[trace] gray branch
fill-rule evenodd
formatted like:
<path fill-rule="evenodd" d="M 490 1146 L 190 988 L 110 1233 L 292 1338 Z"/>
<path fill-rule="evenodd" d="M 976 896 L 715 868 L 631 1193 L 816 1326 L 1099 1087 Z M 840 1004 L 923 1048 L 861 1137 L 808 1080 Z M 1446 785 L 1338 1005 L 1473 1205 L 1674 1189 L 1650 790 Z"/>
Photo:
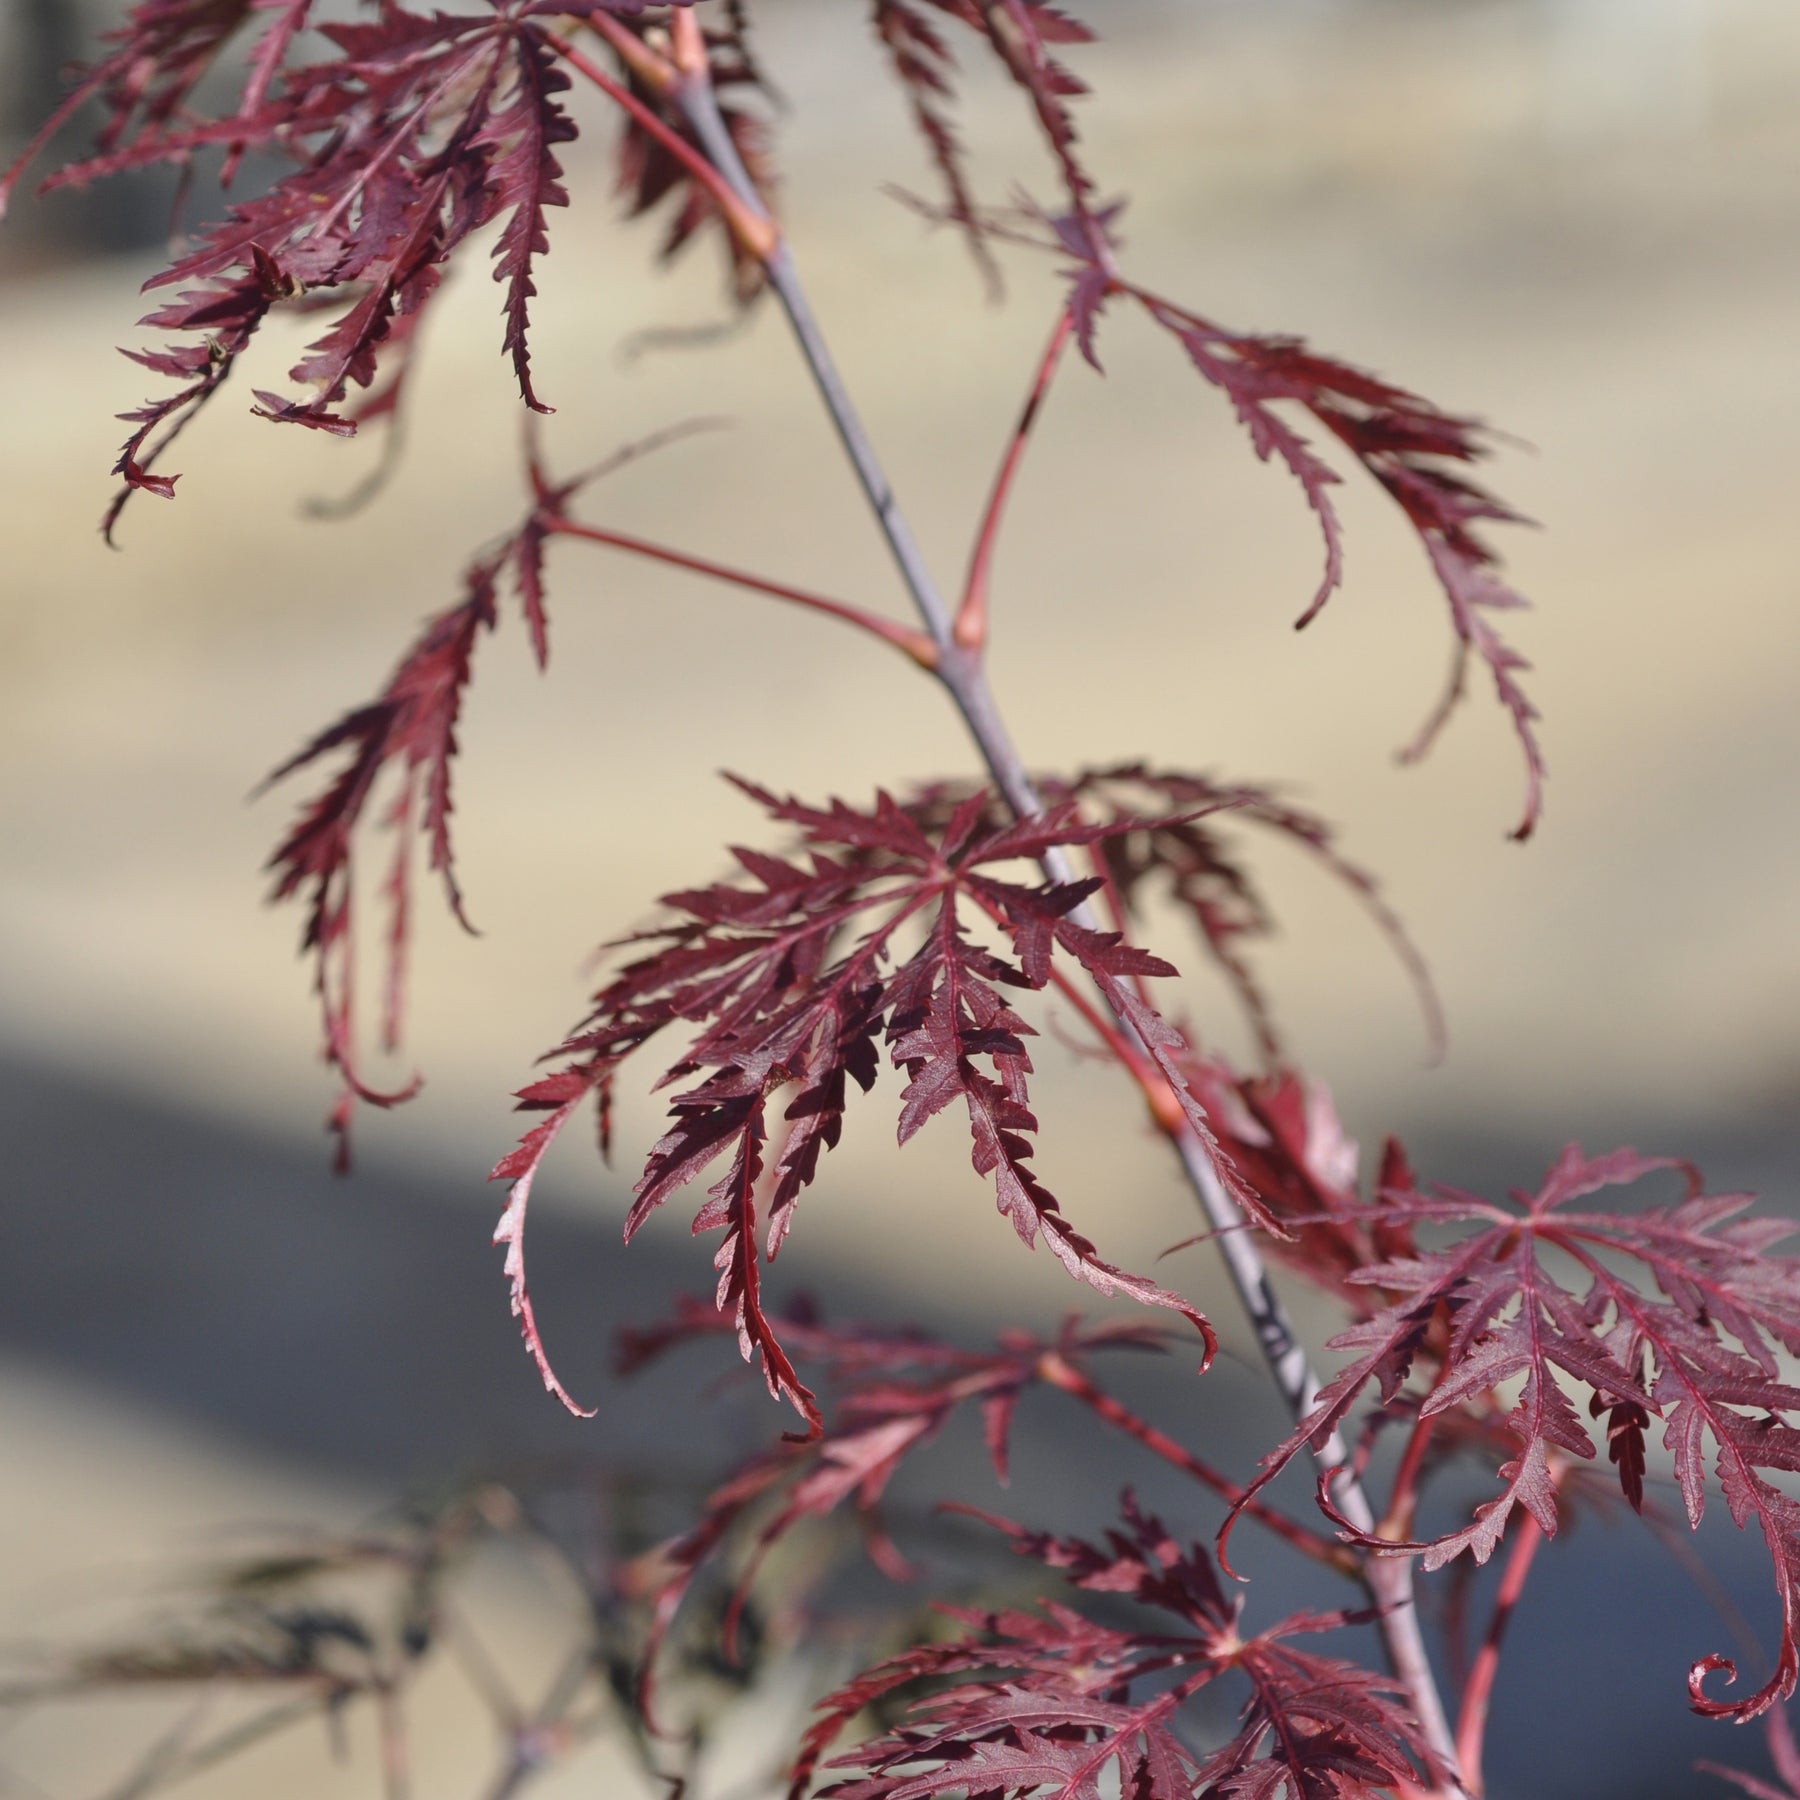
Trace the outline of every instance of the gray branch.
<path fill-rule="evenodd" d="M 937 675 L 966 724 L 994 782 L 1015 813 L 1027 817 L 1042 812 L 1042 802 L 996 706 L 980 656 L 954 642 L 952 615 L 926 564 L 825 341 L 787 244 L 783 239 L 766 262 L 767 276 L 921 620 L 939 649 Z M 1216 1234 L 1226 1269 L 1283 1401 L 1297 1420 L 1310 1411 L 1320 1386 L 1239 1211 L 1221 1183 L 1205 1147 L 1190 1129 L 1174 1139 L 1185 1174 Z M 1467 1797 L 1457 1769 L 1453 1734 L 1429 1663 L 1414 1603 L 1411 1559 L 1371 1555 L 1365 1559 L 1364 1580 L 1381 1610 L 1378 1626 L 1393 1673 L 1405 1686 L 1427 1742 L 1442 1764 L 1453 1794 Z M 710 82 L 703 74 L 685 76 L 670 94 L 707 156 L 747 206 L 765 211 L 719 112 Z M 1334 1501 L 1351 1527 L 1372 1534 L 1377 1519 L 1335 1430 L 1313 1453 L 1321 1473 L 1330 1477 Z M 1063 883 L 1078 877 L 1064 850 L 1052 847 L 1040 860 L 1048 878 Z M 1099 921 L 1083 906 L 1069 915 L 1078 924 L 1097 929 Z M 1127 1021 L 1119 1021 L 1129 1039 L 1138 1036 Z"/>

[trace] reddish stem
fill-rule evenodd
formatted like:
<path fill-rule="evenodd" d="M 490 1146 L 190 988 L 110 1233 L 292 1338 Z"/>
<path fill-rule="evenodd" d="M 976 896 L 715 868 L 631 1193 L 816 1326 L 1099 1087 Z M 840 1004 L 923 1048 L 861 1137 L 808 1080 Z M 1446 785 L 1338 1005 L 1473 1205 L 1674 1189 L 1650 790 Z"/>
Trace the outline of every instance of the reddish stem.
<path fill-rule="evenodd" d="M 596 12 L 586 20 L 589 29 L 604 40 L 625 65 L 647 86 L 659 94 L 666 93 L 678 78 L 675 66 L 641 37 L 624 27 L 617 19 L 604 12 Z"/>
<path fill-rule="evenodd" d="M 1465 1685 L 1456 1730 L 1457 1759 L 1466 1785 L 1478 1797 L 1482 1786 L 1482 1753 L 1492 1691 L 1504 1637 L 1545 1533 L 1532 1515 L 1521 1509 L 1488 1628 Z M 1553 1485 L 1561 1470 L 1551 1467 Z"/>
<path fill-rule="evenodd" d="M 987 597 L 992 559 L 1004 510 L 1030 433 L 1056 371 L 1060 356 L 1074 326 L 1067 305 L 1059 309 L 1050 338 L 1037 366 L 1032 385 L 1000 466 L 978 531 L 953 632 L 957 644 L 976 653 L 985 645 L 988 631 Z"/>
<path fill-rule="evenodd" d="M 552 515 L 542 521 L 549 532 L 619 549 L 786 601 L 852 625 L 881 639 L 927 670 L 935 668 L 939 652 L 928 635 L 853 606 L 646 540 Z"/>
<path fill-rule="evenodd" d="M 1112 927 L 1123 941 L 1129 938 L 1129 922 L 1122 899 L 1099 845 L 1090 847 L 1089 859 L 1093 874 L 1102 883 L 1099 893 Z M 1147 1006 L 1153 1005 L 1144 976 L 1135 974 L 1129 978 L 1141 1002 Z"/>
<path fill-rule="evenodd" d="M 1192 1455 L 1184 1447 L 1142 1419 L 1094 1383 L 1058 1352 L 1047 1351 L 1038 1363 L 1039 1377 L 1087 1406 L 1095 1414 L 1230 1504 L 1237 1504 L 1244 1492 L 1243 1488 Z M 1352 1548 L 1304 1527 L 1260 1501 L 1252 1500 L 1245 1509 L 1249 1515 L 1299 1552 L 1357 1580 L 1362 1578 L 1362 1559 Z"/>
<path fill-rule="evenodd" d="M 710 75 L 705 36 L 694 10 L 678 8 L 672 15 L 669 25 L 673 66 L 684 76 L 710 80 Z"/>
<path fill-rule="evenodd" d="M 553 32 L 545 32 L 545 40 L 568 65 L 601 90 L 676 159 L 707 192 L 738 239 L 752 255 L 766 262 L 781 241 L 779 232 L 767 213 L 750 209 L 710 161 L 590 58 Z"/>
<path fill-rule="evenodd" d="M 1095 1004 L 1067 972 L 1051 964 L 1048 981 L 1070 1003 L 1103 1044 L 1106 1050 L 1132 1077 L 1142 1091 L 1154 1124 L 1168 1135 L 1175 1135 L 1185 1123 L 1181 1107 L 1161 1072 Z M 998 923 L 1006 923 L 1002 909 L 975 896 L 985 912 Z"/>
<path fill-rule="evenodd" d="M 1419 1475 L 1425 1454 L 1436 1426 L 1438 1415 L 1419 1415 L 1408 1439 L 1395 1475 L 1387 1512 L 1377 1529 L 1378 1535 L 1404 1541 L 1412 1536 Z"/>

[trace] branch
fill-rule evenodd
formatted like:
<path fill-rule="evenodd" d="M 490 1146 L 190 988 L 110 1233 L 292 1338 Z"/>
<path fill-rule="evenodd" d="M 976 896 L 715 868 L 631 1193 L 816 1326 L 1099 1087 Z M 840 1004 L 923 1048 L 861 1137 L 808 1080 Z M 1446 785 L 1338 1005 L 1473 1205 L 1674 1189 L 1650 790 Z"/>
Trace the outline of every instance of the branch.
<path fill-rule="evenodd" d="M 961 603 L 953 628 L 957 644 L 977 653 L 985 646 L 988 628 L 987 595 L 992 558 L 1004 509 L 1030 433 L 1056 371 L 1063 348 L 1074 328 L 1069 306 L 1060 308 L 1047 346 L 1039 362 L 1029 394 L 1004 455 L 975 542 Z"/>
<path fill-rule="evenodd" d="M 1038 1361 L 1039 1378 L 1084 1404 L 1097 1415 L 1228 1503 L 1237 1505 L 1245 1489 L 1200 1460 L 1103 1390 L 1060 1354 L 1050 1350 Z M 1352 1548 L 1305 1527 L 1253 1497 L 1244 1507 L 1247 1513 L 1298 1552 L 1356 1580 L 1362 1577 L 1361 1559 Z"/>
<path fill-rule="evenodd" d="M 1520 1598 L 1537 1551 L 1544 1540 L 1544 1532 L 1530 1513 L 1521 1509 L 1490 1621 L 1464 1690 L 1456 1728 L 1457 1758 L 1473 1793 L 1480 1794 L 1482 1753 L 1491 1697 L 1504 1637 Z"/>
<path fill-rule="evenodd" d="M 959 711 L 997 788 L 1018 816 L 1040 815 L 1042 802 L 996 706 L 979 659 L 956 640 L 952 617 L 924 559 L 830 353 L 785 240 L 777 234 L 764 262 L 767 275 L 907 590 L 938 651 L 937 676 Z M 1168 1132 L 1190 1184 L 1217 1235 L 1226 1268 L 1282 1398 L 1297 1419 L 1311 1410 L 1320 1386 L 1232 1199 L 1194 1129 L 1171 1124 Z M 1380 1610 L 1378 1626 L 1394 1674 L 1405 1685 L 1426 1741 L 1441 1764 L 1449 1792 L 1466 1798 L 1468 1791 L 1456 1774 L 1456 1748 L 1427 1655 L 1413 1600 L 1411 1560 L 1371 1556 L 1362 1574 Z M 740 203 L 768 219 L 722 120 L 698 44 L 699 28 L 688 13 L 677 13 L 673 22 L 677 65 L 685 71 L 668 96 Z M 1376 1517 L 1353 1471 L 1341 1436 L 1334 1431 L 1313 1451 L 1347 1524 L 1372 1533 Z M 1079 878 L 1066 852 L 1053 848 L 1041 859 L 1045 874 L 1058 883 Z M 1068 915 L 1077 924 L 1099 928 L 1085 904 Z"/>
<path fill-rule="evenodd" d="M 890 644 L 927 670 L 934 669 L 938 658 L 937 646 L 928 636 L 862 609 L 643 539 L 584 524 L 553 514 L 542 521 L 548 533 L 596 543 L 662 562 L 779 599 L 848 623 Z"/>
<path fill-rule="evenodd" d="M 572 68 L 609 97 L 666 150 L 706 189 L 734 234 L 750 253 L 765 261 L 780 241 L 778 229 L 761 205 L 746 177 L 744 198 L 722 174 L 716 159 L 699 153 L 651 110 L 566 39 L 546 30 L 543 40 Z"/>

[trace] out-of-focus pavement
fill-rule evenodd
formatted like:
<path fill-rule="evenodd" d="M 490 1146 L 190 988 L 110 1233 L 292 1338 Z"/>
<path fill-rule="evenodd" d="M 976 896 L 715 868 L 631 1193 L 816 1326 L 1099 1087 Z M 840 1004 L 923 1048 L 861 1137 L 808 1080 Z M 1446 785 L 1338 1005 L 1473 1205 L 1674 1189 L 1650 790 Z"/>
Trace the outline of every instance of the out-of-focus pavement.
<path fill-rule="evenodd" d="M 1543 531 L 1507 534 L 1552 776 L 1540 839 L 1506 843 L 1522 784 L 1509 732 L 1481 687 L 1423 770 L 1391 767 L 1443 677 L 1448 625 L 1416 547 L 1367 483 L 1345 482 L 1350 581 L 1305 635 L 1288 629 L 1316 579 L 1317 538 L 1291 482 L 1254 462 L 1224 403 L 1125 320 L 1102 341 L 1109 378 L 1066 374 L 1035 442 L 998 568 L 995 680 L 1026 752 L 1047 768 L 1127 756 L 1292 782 L 1382 877 L 1437 970 L 1453 1025 L 1448 1063 L 1426 1070 L 1402 984 L 1353 910 L 1290 858 L 1265 862 L 1290 933 L 1267 967 L 1299 1055 L 1334 1083 L 1358 1131 L 1407 1130 L 1443 1178 L 1525 1182 L 1567 1137 L 1707 1153 L 1709 1174 L 1789 1203 L 1800 1070 L 1796 469 L 1800 443 L 1800 13 L 1784 0 L 1157 7 L 1108 7 L 1082 123 L 1096 168 L 1130 195 L 1129 254 L 1145 279 L 1229 324 L 1291 331 L 1515 433 L 1490 477 Z M 294 916 L 261 910 L 258 868 L 295 797 L 243 800 L 260 773 L 380 682 L 420 616 L 451 598 L 465 556 L 517 514 L 510 376 L 498 356 L 498 294 L 471 261 L 425 346 L 407 462 L 379 505 L 345 523 L 302 520 L 295 497 L 348 489 L 372 453 L 252 422 L 244 408 L 292 359 L 271 348 L 182 445 L 180 499 L 134 504 L 113 557 L 93 537 L 122 411 L 144 390 L 110 344 L 133 343 L 140 264 L 26 268 L 0 282 L 0 592 L 0 1052 L 14 1071 L 8 1133 L 5 1541 L 33 1551 L 0 1572 L 0 1616 L 37 1630 L 41 1599 L 101 1561 L 145 1557 L 214 1520 L 354 1509 L 471 1456 L 571 1444 L 516 1352 L 484 1237 L 492 1204 L 478 1177 L 511 1130 L 502 1097 L 580 1008 L 582 958 L 759 827 L 714 769 L 815 795 L 968 770 L 968 751 L 930 686 L 849 635 L 658 570 L 569 547 L 554 564 L 552 669 L 535 675 L 516 631 L 485 645 L 463 736 L 457 823 L 475 942 L 424 914 L 412 1049 L 429 1082 L 413 1108 L 363 1125 L 367 1183 L 331 1191 L 313 1133 L 323 1100 Z M 900 602 L 772 310 L 713 348 L 622 354 L 645 327 L 719 319 L 713 265 L 640 273 L 651 234 L 613 223 L 604 166 L 576 152 L 534 338 L 554 453 L 572 465 L 678 417 L 729 414 L 734 428 L 666 451 L 594 491 L 591 517 L 898 611 Z M 983 306 L 961 250 L 876 194 L 882 180 L 926 181 L 850 9 L 806 4 L 771 19 L 767 57 L 795 105 L 781 125 L 787 214 L 819 308 L 934 561 L 951 573 L 1053 304 L 1045 268 L 1017 264 L 1005 308 Z M 922 1293 L 937 1316 L 1056 1311 L 1074 1298 L 1052 1264 L 1019 1256 L 947 1131 L 893 1163 L 877 1102 L 795 1233 L 804 1276 L 899 1311 Z M 1124 1094 L 1097 1092 L 1046 1047 L 1044 1171 L 1075 1217 L 1123 1262 L 1145 1262 L 1188 1221 Z M 544 1193 L 549 1330 L 597 1380 L 608 1314 L 707 1273 L 678 1219 L 619 1267 L 620 1184 L 570 1162 Z M 1631 1727 L 1648 1762 L 1594 1767 L 1565 1790 L 1525 1762 L 1517 1793 L 1644 1794 L 1668 1758 L 1677 1673 L 1715 1628 L 1684 1618 L 1641 1684 L 1668 1703 Z M 990 170 L 1037 169 L 1007 94 L 973 81 L 968 135 Z M 354 1215 L 397 1206 L 378 1255 Z M 1191 1257 L 1185 1277 L 1222 1320 L 1229 1304 Z M 627 1145 L 654 1129 L 648 1105 L 625 1111 Z M 1202 982 L 1190 1005 L 1208 1026 L 1222 1011 Z"/>

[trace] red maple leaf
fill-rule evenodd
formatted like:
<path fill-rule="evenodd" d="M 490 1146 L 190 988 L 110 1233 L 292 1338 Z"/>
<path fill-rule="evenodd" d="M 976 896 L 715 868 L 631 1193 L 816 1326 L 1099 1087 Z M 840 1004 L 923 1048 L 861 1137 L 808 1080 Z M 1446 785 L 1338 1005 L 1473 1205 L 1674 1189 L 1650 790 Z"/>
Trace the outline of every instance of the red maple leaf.
<path fill-rule="evenodd" d="M 1277 409 L 1295 405 L 1339 442 L 1390 495 L 1422 543 L 1450 610 L 1456 649 L 1450 684 L 1426 725 L 1402 754 L 1412 761 L 1425 754 L 1465 691 L 1470 654 L 1484 662 L 1525 754 L 1527 798 L 1516 838 L 1529 836 L 1540 810 L 1544 763 L 1533 726 L 1539 714 L 1517 681 L 1529 665 L 1501 638 L 1493 615 L 1525 606 L 1525 599 L 1499 579 L 1497 555 L 1479 532 L 1488 523 L 1518 522 L 1520 516 L 1473 481 L 1467 471 L 1488 453 L 1480 422 L 1446 413 L 1418 395 L 1309 349 L 1297 338 L 1239 334 L 1142 290 L 1129 289 L 1147 315 L 1177 339 L 1198 372 L 1228 397 L 1259 458 L 1280 460 L 1299 483 L 1325 537 L 1325 566 L 1319 588 L 1295 624 L 1308 625 L 1343 579 L 1341 533 L 1329 490 L 1340 478 Z M 1074 279 L 1092 279 L 1092 268 L 1083 266 Z"/>
<path fill-rule="evenodd" d="M 1369 1386 L 1383 1409 L 1397 1405 L 1427 1345 L 1438 1353 L 1419 1410 L 1425 1420 L 1471 1405 L 1487 1407 L 1502 1384 L 1520 1384 L 1499 1425 L 1515 1451 L 1500 1471 L 1502 1490 L 1463 1526 L 1429 1541 L 1398 1543 L 1340 1532 L 1379 1554 L 1418 1554 L 1429 1570 L 1466 1551 L 1483 1563 L 1499 1544 L 1515 1505 L 1522 1505 L 1548 1536 L 1558 1524 L 1551 1456 L 1595 1458 L 1594 1436 L 1563 1386 L 1587 1390 L 1591 1417 L 1605 1416 L 1608 1448 L 1627 1501 L 1642 1507 L 1645 1432 L 1659 1418 L 1690 1524 L 1703 1517 L 1708 1445 L 1728 1509 L 1738 1526 L 1757 1522 L 1771 1555 L 1783 1626 L 1775 1672 L 1757 1693 L 1735 1704 L 1710 1701 L 1701 1690 L 1707 1672 L 1734 1669 L 1725 1657 L 1705 1657 L 1689 1673 L 1693 1704 L 1699 1712 L 1747 1720 L 1792 1694 L 1800 1675 L 1800 1506 L 1763 1473 L 1800 1471 L 1800 1390 L 1781 1380 L 1776 1351 L 1800 1352 L 1800 1258 L 1770 1252 L 1796 1226 L 1783 1219 L 1744 1216 L 1748 1195 L 1706 1195 L 1692 1166 L 1623 1149 L 1591 1160 L 1571 1144 L 1534 1195 L 1515 1192 L 1505 1206 L 1448 1187 L 1385 1190 L 1359 1217 L 1385 1229 L 1472 1227 L 1439 1248 L 1411 1250 L 1360 1269 L 1348 1279 L 1394 1297 L 1330 1344 L 1351 1357 L 1290 1436 L 1266 1457 L 1249 1493 L 1255 1495 L 1304 1449 L 1322 1444 Z M 1630 1214 L 1577 1209 L 1576 1201 L 1662 1170 L 1679 1170 L 1688 1185 L 1683 1201 Z"/>
<path fill-rule="evenodd" d="M 1331 826 L 1272 787 L 1129 763 L 1085 771 L 1068 780 L 1049 773 L 1035 779 L 1047 801 L 1077 803 L 1084 818 L 1109 827 L 1090 852 L 1093 871 L 1104 880 L 1100 895 L 1118 925 L 1140 920 L 1153 897 L 1173 901 L 1242 1005 L 1263 1056 L 1272 1068 L 1282 1059 L 1282 1040 L 1249 952 L 1251 944 L 1276 936 L 1275 918 L 1233 837 L 1237 826 L 1260 828 L 1298 847 L 1350 892 L 1382 933 L 1414 984 L 1434 1048 L 1444 1038 L 1441 1009 L 1425 962 L 1372 875 L 1338 851 Z M 912 803 L 923 819 L 941 820 L 972 791 L 966 784 L 943 783 L 921 790 Z"/>
<path fill-rule="evenodd" d="M 1123 826 L 1086 823 L 1071 802 L 1022 823 L 997 823 L 990 795 L 972 794 L 939 823 L 881 795 L 868 812 L 837 802 L 821 811 L 740 783 L 775 818 L 803 834 L 804 857 L 736 849 L 745 877 L 664 897 L 676 920 L 634 942 L 655 944 L 596 994 L 592 1013 L 556 1053 L 575 1060 L 520 1094 L 521 1109 L 549 1114 L 493 1172 L 515 1186 L 502 1224 L 520 1317 L 528 1306 L 519 1241 L 526 1201 L 546 1150 L 588 1092 L 608 1093 L 621 1065 L 651 1038 L 680 1025 L 692 1036 L 657 1085 L 688 1083 L 670 1103 L 671 1127 L 648 1156 L 625 1227 L 628 1240 L 657 1208 L 725 1156 L 728 1172 L 711 1186 L 694 1227 L 721 1230 L 717 1303 L 735 1317 L 745 1358 L 760 1354 L 771 1392 L 792 1402 L 815 1431 L 820 1419 L 761 1307 L 759 1231 L 773 1256 L 790 1226 L 796 1202 L 841 1134 L 849 1087 L 872 1088 L 883 1056 L 906 1075 L 898 1127 L 902 1143 L 938 1113 L 960 1102 L 968 1120 L 975 1171 L 994 1180 L 997 1204 L 1027 1246 L 1041 1234 L 1070 1272 L 1100 1290 L 1175 1309 L 1207 1329 L 1184 1300 L 1103 1260 L 1032 1171 L 1029 1026 L 1007 996 L 1044 988 L 1067 962 L 1137 1030 L 1191 1127 L 1210 1145 L 1205 1118 L 1181 1075 L 1186 1046 L 1135 985 L 1174 972 L 1169 964 L 1068 916 L 1100 879 L 1064 884 L 1005 880 L 998 871 L 1057 846 L 1094 846 Z M 1254 1214 L 1258 1203 L 1222 1161 L 1220 1174 Z M 972 922 L 997 933 L 1010 958 L 969 935 Z M 765 1157 L 772 1119 L 786 1139 Z M 552 1381 L 533 1332 L 527 1341 Z"/>
<path fill-rule="evenodd" d="M 577 134 L 561 100 L 570 83 L 551 24 L 566 15 L 641 11 L 637 0 L 578 0 L 552 8 L 537 0 L 492 0 L 475 12 L 412 12 L 392 3 L 373 22 L 316 24 L 334 54 L 296 67 L 288 54 L 309 17 L 311 0 L 144 0 L 113 39 L 119 47 L 79 81 L 46 132 L 92 97 L 109 109 L 93 156 L 52 176 L 51 185 L 80 182 L 158 161 L 185 163 L 199 149 L 224 146 L 229 167 L 246 144 L 285 154 L 297 166 L 258 195 L 233 206 L 148 287 L 178 290 L 143 321 L 183 340 L 129 355 L 175 387 L 126 416 L 135 427 L 114 469 L 126 483 L 105 519 L 109 531 L 132 491 L 171 496 L 176 478 L 157 466 L 182 429 L 221 388 L 273 308 L 335 306 L 334 316 L 289 373 L 304 397 L 257 393 L 262 416 L 347 435 L 371 407 L 357 408 L 351 391 L 373 385 L 384 358 L 408 339 L 439 288 L 444 266 L 471 234 L 499 220 L 495 275 L 506 287 L 504 340 L 526 405 L 541 412 L 527 341 L 536 260 L 547 247 L 547 210 L 567 203 L 557 151 Z M 219 119 L 194 118 L 185 105 L 196 85 L 254 14 L 273 14 L 250 54 L 237 107 Z M 0 182 L 0 202 L 42 141 Z"/>
<path fill-rule="evenodd" d="M 827 1325 L 807 1310 L 795 1309 L 780 1319 L 781 1339 L 797 1360 L 818 1369 L 838 1392 L 830 1418 L 812 1438 L 789 1437 L 749 1459 L 710 1492 L 695 1524 L 651 1558 L 657 1570 L 640 1692 L 647 1709 L 653 1703 L 655 1666 L 671 1624 L 697 1578 L 734 1537 L 746 1538 L 724 1616 L 725 1652 L 734 1656 L 736 1627 L 764 1557 L 797 1526 L 847 1508 L 857 1516 L 870 1557 L 890 1576 L 902 1580 L 912 1572 L 882 1525 L 881 1503 L 902 1462 L 932 1441 L 954 1413 L 969 1405 L 978 1408 L 996 1478 L 1007 1482 L 1012 1418 L 1022 1392 L 1082 1368 L 1093 1353 L 1106 1350 L 1162 1351 L 1170 1335 L 1155 1325 L 1130 1320 L 1088 1324 L 1072 1316 L 1051 1339 L 1008 1330 L 987 1350 L 964 1350 L 915 1331 L 884 1331 L 865 1325 Z M 621 1333 L 619 1368 L 632 1374 L 679 1345 L 733 1331 L 732 1321 L 701 1300 L 683 1299 L 670 1319 L 654 1327 Z"/>
<path fill-rule="evenodd" d="M 1151 1611 L 1154 1620 L 1138 1631 L 1099 1624 L 1074 1608 L 1048 1601 L 1036 1612 L 941 1608 L 965 1627 L 966 1637 L 951 1643 L 919 1646 L 864 1673 L 824 1701 L 796 1762 L 790 1794 L 798 1799 L 824 1751 L 859 1713 L 930 1677 L 935 1689 L 909 1705 L 899 1723 L 829 1766 L 860 1771 L 821 1791 L 835 1800 L 921 1800 L 954 1793 L 1017 1800 L 1050 1791 L 1069 1800 L 1094 1800 L 1111 1791 L 1143 1800 L 1364 1800 L 1412 1780 L 1430 1763 L 1396 1683 L 1346 1661 L 1297 1649 L 1288 1640 L 1352 1622 L 1346 1613 L 1294 1616 L 1253 1637 L 1242 1634 L 1239 1607 L 1226 1599 L 1210 1560 L 1198 1545 L 1183 1547 L 1126 1492 L 1118 1525 L 1100 1542 L 1036 1532 L 993 1518 L 1019 1552 L 1058 1572 L 1078 1590 L 1121 1596 Z M 1251 1688 L 1232 1739 L 1210 1755 L 1195 1751 L 1174 1727 L 1186 1702 L 1204 1687 L 1235 1671 Z"/>

